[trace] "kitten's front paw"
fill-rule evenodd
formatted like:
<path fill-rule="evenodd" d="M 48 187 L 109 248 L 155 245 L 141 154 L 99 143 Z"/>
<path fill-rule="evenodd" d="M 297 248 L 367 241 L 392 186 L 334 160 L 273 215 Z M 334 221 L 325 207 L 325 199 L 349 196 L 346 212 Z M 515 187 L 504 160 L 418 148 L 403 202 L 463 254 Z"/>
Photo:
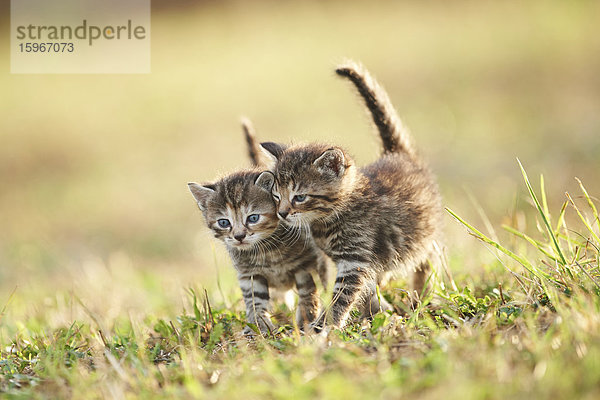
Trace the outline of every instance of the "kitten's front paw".
<path fill-rule="evenodd" d="M 321 333 L 324 329 L 325 325 L 325 318 L 322 314 L 319 318 L 309 324 L 309 331 L 306 333 L 312 333 L 317 334 Z"/>
<path fill-rule="evenodd" d="M 263 335 L 270 335 L 274 333 L 275 331 L 275 326 L 273 325 L 268 317 L 264 317 L 259 320 L 257 324 L 259 329 Z"/>
<path fill-rule="evenodd" d="M 378 312 L 394 311 L 393 306 L 386 301 L 383 297 L 380 297 L 375 294 L 368 299 L 363 304 L 361 308 L 361 319 L 365 318 L 371 320 L 375 314 L 380 313 Z"/>
<path fill-rule="evenodd" d="M 257 334 L 257 332 L 249 326 L 245 326 L 245 327 L 242 332 L 244 336 L 248 337 L 249 338 L 254 338 Z"/>
<path fill-rule="evenodd" d="M 296 322 L 299 329 L 303 331 L 310 330 L 312 327 L 312 322 L 317 318 L 318 312 L 318 307 L 299 307 L 296 314 Z"/>
<path fill-rule="evenodd" d="M 275 328 L 268 317 L 261 318 L 253 324 L 255 326 L 246 326 L 243 331 L 244 335 L 253 337 L 259 335 L 266 336 L 271 335 L 275 330 Z"/>

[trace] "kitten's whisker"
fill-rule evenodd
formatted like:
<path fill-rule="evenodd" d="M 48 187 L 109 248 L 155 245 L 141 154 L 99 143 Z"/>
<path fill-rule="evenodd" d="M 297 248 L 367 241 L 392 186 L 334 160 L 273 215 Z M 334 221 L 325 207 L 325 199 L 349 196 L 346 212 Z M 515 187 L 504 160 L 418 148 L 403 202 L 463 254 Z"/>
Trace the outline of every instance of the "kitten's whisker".
<path fill-rule="evenodd" d="M 280 224 L 285 230 L 285 234 L 282 238 L 282 239 L 287 241 L 288 237 L 291 238 L 292 238 L 295 232 L 294 231 L 293 226 L 286 224 L 280 223 Z"/>
<path fill-rule="evenodd" d="M 312 237 L 310 231 L 310 226 L 308 222 L 304 221 L 303 224 L 305 231 L 304 236 L 304 240 L 303 249 L 306 249 L 311 241 L 312 239 Z"/>
<path fill-rule="evenodd" d="M 292 231 L 292 235 L 290 241 L 289 243 L 288 241 L 288 245 L 292 246 L 293 245 L 297 242 L 300 237 L 300 233 L 296 225 L 296 222 L 294 222 L 294 224 L 291 229 Z"/>

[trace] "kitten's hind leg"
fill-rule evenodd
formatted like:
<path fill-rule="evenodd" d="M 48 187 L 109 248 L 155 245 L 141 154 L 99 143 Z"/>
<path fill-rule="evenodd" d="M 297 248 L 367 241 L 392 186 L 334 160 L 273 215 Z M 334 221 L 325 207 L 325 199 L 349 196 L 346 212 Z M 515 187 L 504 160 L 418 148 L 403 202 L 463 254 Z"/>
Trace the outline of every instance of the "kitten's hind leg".
<path fill-rule="evenodd" d="M 320 301 L 318 295 L 316 286 L 312 276 L 308 271 L 300 271 L 295 274 L 295 280 L 299 298 L 296 316 L 296 321 L 298 326 L 301 330 L 305 330 L 307 325 L 314 321 L 318 314 Z"/>
<path fill-rule="evenodd" d="M 429 295 L 433 291 L 433 286 L 431 280 L 433 278 L 431 265 L 429 261 L 424 261 L 411 273 L 410 292 L 410 300 L 414 306 L 425 297 Z"/>
<path fill-rule="evenodd" d="M 377 287 L 373 281 L 368 286 L 367 296 L 364 298 L 360 308 L 361 314 L 361 318 L 365 318 L 370 319 L 376 314 L 384 311 L 393 310 L 393 307 L 377 292 Z"/>

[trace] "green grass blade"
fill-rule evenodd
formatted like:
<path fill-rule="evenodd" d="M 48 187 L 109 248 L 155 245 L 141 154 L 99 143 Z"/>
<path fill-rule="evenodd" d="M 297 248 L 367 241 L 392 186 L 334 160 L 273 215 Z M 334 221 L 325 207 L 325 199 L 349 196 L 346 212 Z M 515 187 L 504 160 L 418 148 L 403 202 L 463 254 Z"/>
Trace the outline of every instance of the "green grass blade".
<path fill-rule="evenodd" d="M 581 220 L 592 235 L 597 243 L 600 243 L 600 239 L 596 233 L 594 231 L 592 227 L 589 223 L 587 219 L 581 212 L 571 197 L 567 192 L 566 195 L 572 206 L 573 206 Z"/>
<path fill-rule="evenodd" d="M 446 211 L 451 214 L 454 218 L 470 230 L 475 237 L 497 249 L 519 263 L 529 272 L 540 279 L 546 279 L 554 281 L 549 274 L 539 270 L 524 258 L 514 253 L 488 237 L 460 217 L 450 209 L 446 207 Z"/>
<path fill-rule="evenodd" d="M 594 218 L 598 221 L 599 219 L 599 215 L 597 210 L 582 182 L 579 178 L 575 178 L 579 185 L 585 197 L 588 202 L 588 204 L 593 211 Z"/>
<path fill-rule="evenodd" d="M 600 284 L 587 272 L 585 268 L 576 261 L 575 263 L 588 278 L 599 290 L 600 288 Z"/>
<path fill-rule="evenodd" d="M 566 210 L 567 207 L 569 202 L 565 201 L 562 206 L 559 214 L 557 224 L 555 229 L 554 232 L 557 237 L 560 231 L 561 226 L 564 224 L 564 218 Z"/>
<path fill-rule="evenodd" d="M 552 240 L 560 262 L 564 265 L 566 264 L 566 260 L 558 243 L 558 241 L 551 226 L 546 213 L 544 211 L 529 181 L 527 174 L 524 169 L 519 159 L 517 159 L 519 165 L 524 179 L 527 187 L 532 198 L 540 214 L 545 225 L 550 239 Z"/>
<path fill-rule="evenodd" d="M 540 186 L 542 205 L 543 205 L 543 209 L 546 215 L 550 217 L 549 208 L 548 209 L 547 199 L 545 191 L 545 182 L 544 178 L 542 173 L 542 175 L 540 175 Z"/>
<path fill-rule="evenodd" d="M 544 249 L 544 244 L 517 230 L 507 225 L 502 225 L 502 228 L 514 235 L 526 241 L 535 247 L 541 252 L 548 257 L 554 261 L 558 262 L 557 258 Z"/>
<path fill-rule="evenodd" d="M 489 218 L 486 214 L 484 209 L 479 203 L 471 191 L 465 188 L 464 190 L 466 193 L 469 200 L 470 201 L 483 222 L 484 226 L 492 239 L 498 241 L 498 238 L 494 228 Z"/>
<path fill-rule="evenodd" d="M 11 301 L 17 289 L 17 287 L 15 286 L 8 298 L 7 302 L 5 304 L 0 311 L 0 321 L 2 321 L 2 319 L 7 309 L 7 308 Z"/>
<path fill-rule="evenodd" d="M 592 210 L 595 222 L 596 223 L 598 224 L 599 230 L 600 228 L 600 220 L 597 208 L 595 206 L 583 184 L 580 179 L 576 178 L 575 178 L 577 181 L 587 201 L 589 206 Z"/>

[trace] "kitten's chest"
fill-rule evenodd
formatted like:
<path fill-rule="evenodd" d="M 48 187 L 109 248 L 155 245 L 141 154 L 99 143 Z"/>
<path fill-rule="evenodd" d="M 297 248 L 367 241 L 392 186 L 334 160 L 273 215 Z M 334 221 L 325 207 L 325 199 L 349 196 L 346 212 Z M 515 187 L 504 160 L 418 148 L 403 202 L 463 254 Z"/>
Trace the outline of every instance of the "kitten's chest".
<path fill-rule="evenodd" d="M 336 224 L 335 226 L 327 225 L 316 225 L 312 227 L 311 232 L 314 241 L 317 247 L 318 247 L 329 256 L 331 257 L 334 249 L 338 246 L 338 242 L 342 234 L 342 226 Z"/>
<path fill-rule="evenodd" d="M 333 239 L 332 237 L 328 236 L 324 236 L 316 237 L 315 235 L 314 240 L 315 244 L 322 250 L 327 254 L 329 255 L 332 247 Z"/>
<path fill-rule="evenodd" d="M 315 243 L 333 260 L 337 263 L 340 260 L 365 261 L 377 258 L 374 252 L 373 244 L 376 231 L 372 225 L 366 224 L 358 218 L 354 221 L 350 218 L 346 218 L 350 220 L 342 221 L 338 219 L 337 223 L 323 226 L 318 226 L 312 230 Z"/>
<path fill-rule="evenodd" d="M 290 257 L 280 249 L 274 249 L 274 250 L 257 254 L 252 253 L 233 256 L 234 266 L 238 272 L 243 275 L 260 275 L 264 277 L 269 281 L 269 285 L 274 287 L 287 288 L 292 286 L 294 282 L 293 266 L 289 262 Z"/>

